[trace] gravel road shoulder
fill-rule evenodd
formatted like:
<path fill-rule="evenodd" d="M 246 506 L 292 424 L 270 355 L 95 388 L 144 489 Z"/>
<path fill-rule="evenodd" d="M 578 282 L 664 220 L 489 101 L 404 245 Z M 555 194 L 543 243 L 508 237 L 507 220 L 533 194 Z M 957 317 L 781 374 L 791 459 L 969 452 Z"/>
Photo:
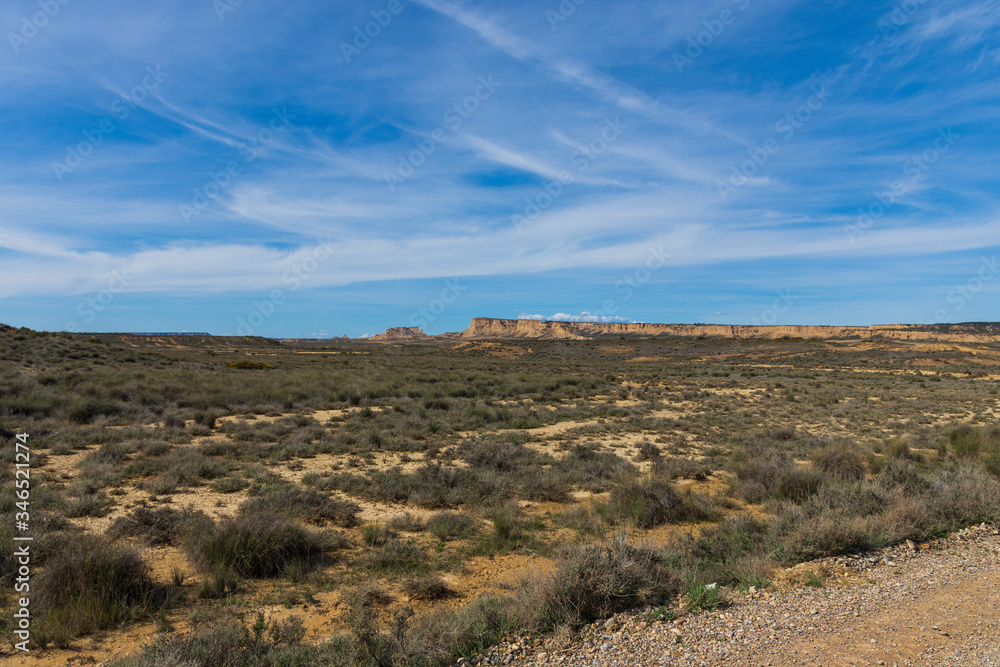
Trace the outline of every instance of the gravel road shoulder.
<path fill-rule="evenodd" d="M 873 554 L 827 559 L 800 565 L 784 575 L 786 590 L 731 594 L 732 606 L 717 612 L 685 615 L 671 621 L 649 621 L 649 612 L 633 612 L 587 626 L 576 644 L 560 650 L 551 644 L 529 648 L 515 641 L 494 649 L 483 662 L 549 665 L 718 665 L 736 666 L 832 665 L 931 665 L 1000 666 L 1000 530 L 983 524 L 926 544 L 905 543 Z M 823 585 L 794 585 L 807 578 L 819 583 L 811 574 L 819 574 Z"/>

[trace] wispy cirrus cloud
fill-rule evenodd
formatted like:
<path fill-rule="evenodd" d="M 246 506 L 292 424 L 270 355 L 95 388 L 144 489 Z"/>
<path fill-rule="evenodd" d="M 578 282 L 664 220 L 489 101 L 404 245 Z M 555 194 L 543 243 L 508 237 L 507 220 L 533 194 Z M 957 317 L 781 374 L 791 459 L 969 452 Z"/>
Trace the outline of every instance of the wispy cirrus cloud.
<path fill-rule="evenodd" d="M 796 316 L 919 319 L 926 308 L 924 294 L 944 290 L 1000 247 L 1000 200 L 992 176 L 998 151 L 996 6 L 987 2 L 923 3 L 884 35 L 877 23 L 893 14 L 896 5 L 756 1 L 681 74 L 670 59 L 733 2 L 617 3 L 590 0 L 554 33 L 538 4 L 428 0 L 410 4 L 349 64 L 336 46 L 372 18 L 369 5 L 333 9 L 313 3 L 245 2 L 221 23 L 208 3 L 184 0 L 163 9 L 110 0 L 99 8 L 72 4 L 73 20 L 52 25 L 24 51 L 0 63 L 0 116 L 12 130 L 0 143 L 0 308 L 25 324 L 58 329 L 82 294 L 101 289 L 116 270 L 135 276 L 104 318 L 149 316 L 151 312 L 192 314 L 194 321 L 166 329 L 227 330 L 226 306 L 280 289 L 288 270 L 307 259 L 318 239 L 330 239 L 336 250 L 268 323 L 277 333 L 366 332 L 401 322 L 440 291 L 439 280 L 463 275 L 475 283 L 435 326 L 474 314 L 551 313 L 576 318 L 599 312 L 619 279 L 641 265 L 650 247 L 663 247 L 672 261 L 612 316 L 637 320 L 746 321 L 781 287 L 804 286 Z M 51 168 L 109 115 L 109 104 L 151 63 L 160 63 L 170 78 L 102 139 L 80 167 L 59 183 Z M 240 145 L 277 109 L 287 108 L 294 121 L 251 161 L 241 156 Z M 234 159 L 240 169 L 187 225 L 177 210 Z M 901 183 L 890 203 L 852 244 L 843 231 L 887 189 Z M 912 179 L 912 162 L 948 127 L 959 139 Z M 723 202 L 716 186 L 752 160 L 744 186 Z M 829 88 L 828 100 L 803 121 L 795 115 L 822 84 Z M 471 100 L 483 76 L 501 84 L 486 102 Z M 393 192 L 385 182 L 403 160 L 414 172 Z M 961 316 L 990 319 L 985 298 Z M 15 25 L 19 12 L 3 8 L 0 25 Z M 516 230 L 511 217 L 530 213 L 529 223 Z M 356 323 L 337 330 L 326 316 Z M 780 145 L 761 157 L 769 138 Z"/>

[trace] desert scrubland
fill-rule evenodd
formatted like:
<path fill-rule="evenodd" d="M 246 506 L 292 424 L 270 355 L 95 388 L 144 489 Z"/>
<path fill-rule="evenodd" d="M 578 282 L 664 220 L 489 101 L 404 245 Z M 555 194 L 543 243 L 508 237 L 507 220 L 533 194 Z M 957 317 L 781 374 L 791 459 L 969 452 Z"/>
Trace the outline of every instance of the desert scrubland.
<path fill-rule="evenodd" d="M 258 338 L 54 334 L 8 329 L 0 332 L 0 436 L 5 444 L 0 503 L 7 518 L 20 511 L 14 483 L 15 433 L 30 434 L 31 634 L 30 658 L 4 643 L 0 658 L 39 664 L 94 661 L 117 665 L 443 665 L 479 655 L 506 637 L 531 635 L 573 644 L 582 629 L 626 610 L 641 610 L 653 624 L 681 614 L 711 613 L 750 591 L 778 590 L 796 564 L 910 542 L 920 544 L 971 525 L 1000 521 L 1000 347 L 991 337 L 875 336 L 838 339 L 604 336 L 578 339 L 406 339 L 381 341 L 276 341 Z M 0 524 L 3 635 L 12 636 L 17 571 L 13 520 Z"/>

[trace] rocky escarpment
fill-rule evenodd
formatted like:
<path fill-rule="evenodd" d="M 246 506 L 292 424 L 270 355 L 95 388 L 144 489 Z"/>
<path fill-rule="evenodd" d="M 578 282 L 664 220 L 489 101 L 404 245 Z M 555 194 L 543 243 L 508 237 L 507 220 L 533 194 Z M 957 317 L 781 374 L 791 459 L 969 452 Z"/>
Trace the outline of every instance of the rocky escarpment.
<path fill-rule="evenodd" d="M 383 334 L 379 334 L 371 337 L 370 340 L 377 341 L 405 340 L 414 339 L 425 338 L 429 337 L 419 327 L 396 327 L 387 329 Z"/>
<path fill-rule="evenodd" d="M 573 339 L 578 340 L 606 337 L 654 337 L 658 336 L 773 339 L 791 338 L 825 340 L 889 340 L 938 341 L 958 343 L 1000 342 L 1000 325 L 981 323 L 947 325 L 914 325 L 896 324 L 855 327 L 849 326 L 745 325 L 567 322 L 520 319 L 474 318 L 468 328 L 461 332 L 441 334 L 435 338 L 452 339 Z M 391 329 L 372 340 L 396 340 L 428 337 L 419 329 L 411 327 Z"/>
<path fill-rule="evenodd" d="M 873 334 L 869 327 L 713 325 L 660 324 L 646 323 L 599 323 L 543 321 L 522 319 L 518 320 L 486 318 L 473 318 L 469 328 L 459 334 L 460 338 L 542 338 L 583 339 L 599 337 L 630 336 L 644 337 L 657 336 L 732 338 L 871 338 Z"/>

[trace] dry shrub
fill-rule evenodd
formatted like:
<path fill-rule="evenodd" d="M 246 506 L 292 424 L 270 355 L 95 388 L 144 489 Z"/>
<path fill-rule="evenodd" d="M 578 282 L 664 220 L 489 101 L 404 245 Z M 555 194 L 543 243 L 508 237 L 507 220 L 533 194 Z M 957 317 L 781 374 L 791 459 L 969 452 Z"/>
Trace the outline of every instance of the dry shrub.
<path fill-rule="evenodd" d="M 443 542 L 457 538 L 468 537 L 480 532 L 479 522 L 472 516 L 463 512 L 444 511 L 434 514 L 427 522 L 427 528 L 431 534 Z"/>
<path fill-rule="evenodd" d="M 300 487 L 293 484 L 269 484 L 241 504 L 240 511 L 246 514 L 275 514 L 296 518 L 318 525 L 332 523 L 337 526 L 347 528 L 357 525 L 360 507 L 352 502 L 331 497 L 314 489 Z"/>
<path fill-rule="evenodd" d="M 318 559 L 331 544 L 319 534 L 308 530 L 279 515 L 248 515 L 242 513 L 217 523 L 204 525 L 200 530 L 191 530 L 187 539 L 186 550 L 193 564 L 203 572 L 222 571 L 231 572 L 240 577 L 272 577 L 278 575 L 293 563 L 307 563 Z"/>
<path fill-rule="evenodd" d="M 669 482 L 653 479 L 646 480 L 625 482 L 612 490 L 610 501 L 599 510 L 608 515 L 612 521 L 619 518 L 626 518 L 637 527 L 648 528 L 675 522 L 709 520 L 715 518 L 717 514 L 706 496 L 689 493 L 679 494 Z"/>
<path fill-rule="evenodd" d="M 195 521 L 203 521 L 207 518 L 202 511 L 178 510 L 168 507 L 153 509 L 145 507 L 138 507 L 128 514 L 118 517 L 108 528 L 108 535 L 112 537 L 137 537 L 152 545 L 172 544 L 176 542 L 188 522 Z"/>
<path fill-rule="evenodd" d="M 549 629 L 565 624 L 577 626 L 644 604 L 659 605 L 674 597 L 681 589 L 681 581 L 673 571 L 664 564 L 661 553 L 651 548 L 633 546 L 621 537 L 605 545 L 587 545 L 570 548 L 563 556 L 557 570 L 534 591 L 541 627 Z"/>
<path fill-rule="evenodd" d="M 54 553 L 47 554 L 46 565 L 32 581 L 33 612 L 40 617 L 35 638 L 64 645 L 70 638 L 103 629 L 148 609 L 153 602 L 155 590 L 147 565 L 135 549 L 102 537 L 91 535 L 80 535 L 60 543 Z"/>
<path fill-rule="evenodd" d="M 812 460 L 813 466 L 828 477 L 845 481 L 854 481 L 864 478 L 867 470 L 861 453 L 854 447 L 843 445 L 831 445 L 820 450 L 813 455 Z"/>
<path fill-rule="evenodd" d="M 659 447 L 653 443 L 647 441 L 643 441 L 638 448 L 637 460 L 644 461 L 653 461 L 661 457 L 661 452 Z"/>
<path fill-rule="evenodd" d="M 439 575 L 432 574 L 422 576 L 408 579 L 403 582 L 402 589 L 410 598 L 422 600 L 437 600 L 447 598 L 455 595 L 455 591 L 453 591 Z"/>
<path fill-rule="evenodd" d="M 732 488 L 736 495 L 751 503 L 760 502 L 769 498 L 786 499 L 801 503 L 819 489 L 824 478 L 821 471 L 801 466 L 785 454 L 759 445 L 752 445 L 736 451 L 731 460 L 730 466 L 737 479 Z"/>

